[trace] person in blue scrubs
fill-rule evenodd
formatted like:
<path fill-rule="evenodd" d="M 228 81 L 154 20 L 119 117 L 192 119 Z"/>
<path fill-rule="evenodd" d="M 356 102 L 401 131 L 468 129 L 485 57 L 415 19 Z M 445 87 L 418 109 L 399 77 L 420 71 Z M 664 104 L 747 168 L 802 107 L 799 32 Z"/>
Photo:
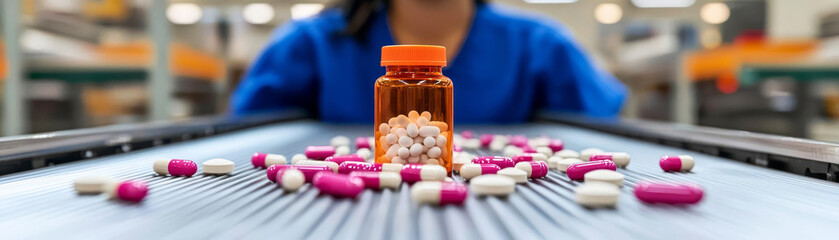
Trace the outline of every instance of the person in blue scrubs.
<path fill-rule="evenodd" d="M 448 65 L 442 73 L 451 78 L 454 86 L 454 119 L 456 123 L 517 123 L 526 121 L 539 110 L 558 111 L 605 117 L 617 115 L 626 97 L 626 88 L 609 73 L 596 66 L 566 28 L 548 18 L 508 9 L 504 6 L 473 0 L 349 0 L 342 7 L 327 9 L 314 17 L 288 23 L 278 29 L 237 88 L 231 101 L 232 111 L 236 114 L 302 108 L 326 122 L 369 123 L 373 121 L 374 83 L 385 71 L 379 64 L 381 46 L 398 44 L 424 44 L 441 45 L 447 48 Z"/>

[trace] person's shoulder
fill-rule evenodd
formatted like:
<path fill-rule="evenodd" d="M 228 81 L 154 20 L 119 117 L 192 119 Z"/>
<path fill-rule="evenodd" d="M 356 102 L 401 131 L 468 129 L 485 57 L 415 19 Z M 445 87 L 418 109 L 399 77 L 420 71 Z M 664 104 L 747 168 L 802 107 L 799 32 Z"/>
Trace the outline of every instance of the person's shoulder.
<path fill-rule="evenodd" d="M 564 36 L 568 30 L 560 23 L 554 19 L 542 14 L 523 10 L 501 4 L 491 3 L 482 6 L 484 18 L 495 25 L 502 26 L 518 32 L 523 32 L 538 35 L 548 32 L 558 33 Z"/>

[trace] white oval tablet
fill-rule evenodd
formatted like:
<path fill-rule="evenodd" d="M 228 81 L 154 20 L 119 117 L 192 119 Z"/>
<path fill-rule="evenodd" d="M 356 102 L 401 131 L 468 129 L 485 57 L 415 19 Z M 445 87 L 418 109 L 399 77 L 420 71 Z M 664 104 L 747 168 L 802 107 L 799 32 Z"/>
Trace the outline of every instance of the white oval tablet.
<path fill-rule="evenodd" d="M 502 176 L 494 174 L 488 174 L 475 177 L 471 180 L 469 185 L 472 192 L 479 195 L 506 196 L 514 192 L 515 186 L 516 181 L 509 177 Z"/>
<path fill-rule="evenodd" d="M 303 154 L 296 154 L 292 156 L 291 160 L 291 164 L 295 164 L 300 161 L 303 160 L 308 160 L 308 158 Z"/>
<path fill-rule="evenodd" d="M 370 149 L 366 148 L 360 148 L 362 149 L 358 149 L 356 153 L 357 154 L 363 158 L 363 159 L 367 160 L 371 159 L 372 153 L 372 152 Z"/>
<path fill-rule="evenodd" d="M 602 153 L 606 152 L 602 150 L 597 148 L 588 148 L 581 151 L 580 152 L 580 159 L 584 161 L 590 161 L 590 156 L 595 153 Z"/>
<path fill-rule="evenodd" d="M 527 181 L 527 173 L 524 171 L 513 167 L 509 167 L 499 170 L 497 173 L 497 175 L 508 177 L 512 179 L 517 183 L 526 183 Z"/>
<path fill-rule="evenodd" d="M 275 165 L 284 165 L 288 164 L 286 157 L 282 155 L 278 154 L 267 154 L 264 160 L 266 168 Z M 305 159 L 305 154 L 304 157 Z"/>
<path fill-rule="evenodd" d="M 594 182 L 588 183 L 588 182 L 575 189 L 576 201 L 579 204 L 588 207 L 615 207 L 620 193 L 619 188 L 611 184 L 599 182 Z"/>
<path fill-rule="evenodd" d="M 295 165 L 322 165 L 330 167 L 335 173 L 339 173 L 338 172 L 339 165 L 337 163 L 329 161 L 309 160 L 300 160 L 302 161 L 298 161 Z"/>
<path fill-rule="evenodd" d="M 280 182 L 282 184 L 282 188 L 287 191 L 297 191 L 305 182 L 305 178 L 304 174 L 300 171 L 295 169 L 286 169 L 282 175 L 282 178 Z"/>
<path fill-rule="evenodd" d="M 550 169 L 557 169 L 558 166 L 558 162 L 563 159 L 562 158 L 557 156 L 553 156 L 549 158 L 548 157 L 547 163 Z"/>
<path fill-rule="evenodd" d="M 609 170 L 599 169 L 601 170 L 596 170 L 589 172 L 584 175 L 584 180 L 586 183 L 593 182 L 602 182 L 612 184 L 618 187 L 622 187 L 624 179 L 624 175 L 618 172 Z"/>
<path fill-rule="evenodd" d="M 85 176 L 74 179 L 74 187 L 75 191 L 79 194 L 98 194 L 104 192 L 106 186 L 116 181 L 110 178 L 102 176 L 97 176 Z"/>
<path fill-rule="evenodd" d="M 349 146 L 350 142 L 350 140 L 348 137 L 339 135 L 334 137 L 330 140 L 330 144 L 335 147 L 342 146 Z"/>
<path fill-rule="evenodd" d="M 392 172 L 384 171 L 379 173 L 379 180 L 380 188 L 385 188 L 398 189 L 402 183 L 400 174 L 396 172 Z"/>
<path fill-rule="evenodd" d="M 581 155 L 577 152 L 573 150 L 569 149 L 564 149 L 554 153 L 554 157 L 555 156 L 565 159 L 563 158 L 579 158 L 580 156 Z"/>
<path fill-rule="evenodd" d="M 557 170 L 561 171 L 562 172 L 566 172 L 567 169 L 570 165 L 578 163 L 582 163 L 583 161 L 579 159 L 572 158 L 568 158 L 566 159 L 562 159 L 557 162 Z"/>
<path fill-rule="evenodd" d="M 233 172 L 235 163 L 226 159 L 216 158 L 212 159 L 202 162 L 202 170 L 204 174 L 219 175 L 229 174 L 229 173 Z"/>
<path fill-rule="evenodd" d="M 349 146 L 343 145 L 345 146 L 340 146 L 336 147 L 335 153 L 334 156 L 345 156 L 350 154 L 351 152 L 351 148 L 350 150 Z"/>

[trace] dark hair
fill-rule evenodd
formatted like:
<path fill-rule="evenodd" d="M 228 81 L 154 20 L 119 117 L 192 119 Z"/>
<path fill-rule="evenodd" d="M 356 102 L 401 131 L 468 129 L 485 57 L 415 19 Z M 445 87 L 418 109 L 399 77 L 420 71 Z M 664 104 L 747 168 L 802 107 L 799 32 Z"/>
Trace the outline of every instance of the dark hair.
<path fill-rule="evenodd" d="M 342 34 L 351 36 L 357 40 L 363 41 L 370 26 L 370 21 L 371 17 L 374 13 L 383 9 L 386 9 L 390 2 L 390 0 L 344 0 L 337 6 L 343 11 L 345 20 L 347 24 Z M 487 2 L 487 0 L 474 0 L 477 5 L 483 4 Z"/>

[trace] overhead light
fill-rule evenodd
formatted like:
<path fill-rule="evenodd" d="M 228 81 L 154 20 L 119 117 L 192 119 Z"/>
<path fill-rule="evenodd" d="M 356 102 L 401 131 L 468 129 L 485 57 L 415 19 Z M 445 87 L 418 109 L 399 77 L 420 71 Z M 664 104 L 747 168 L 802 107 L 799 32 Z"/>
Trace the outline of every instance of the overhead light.
<path fill-rule="evenodd" d="M 612 3 L 604 3 L 597 5 L 594 12 L 595 18 L 597 21 L 603 24 L 612 24 L 616 23 L 620 21 L 622 17 L 622 10 L 620 6 L 616 4 Z"/>
<path fill-rule="evenodd" d="M 708 3 L 703 6 L 700 11 L 700 15 L 703 21 L 712 24 L 719 24 L 724 22 L 728 20 L 730 16 L 730 8 L 726 4 L 717 2 L 718 3 Z"/>
<path fill-rule="evenodd" d="M 317 14 L 324 8 L 324 4 L 310 3 L 298 3 L 300 4 L 295 4 L 290 8 L 291 12 L 291 18 L 295 20 L 300 19 L 307 18 L 313 16 Z"/>
<path fill-rule="evenodd" d="M 695 0 L 630 0 L 636 7 L 643 8 L 681 8 L 688 7 L 692 6 L 695 2 Z"/>
<path fill-rule="evenodd" d="M 191 3 L 175 3 L 168 6 L 166 13 L 167 18 L 173 23 L 178 24 L 193 24 L 198 22 L 202 18 L 203 14 L 202 10 L 197 4 Z"/>
<path fill-rule="evenodd" d="M 242 14 L 245 21 L 252 24 L 265 24 L 270 22 L 274 18 L 275 14 L 274 8 L 270 5 L 266 3 L 252 3 L 244 6 Z"/>
<path fill-rule="evenodd" d="M 559 3 L 573 3 L 578 1 L 576 0 L 524 0 L 524 2 L 529 3 L 536 4 L 540 4 Z"/>

